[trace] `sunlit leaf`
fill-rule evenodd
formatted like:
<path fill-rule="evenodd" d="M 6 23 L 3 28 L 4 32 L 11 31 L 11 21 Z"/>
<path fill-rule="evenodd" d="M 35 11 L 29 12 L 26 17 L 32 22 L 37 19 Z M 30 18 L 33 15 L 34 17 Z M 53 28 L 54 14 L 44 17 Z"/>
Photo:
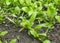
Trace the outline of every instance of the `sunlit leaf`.
<path fill-rule="evenodd" d="M 11 4 L 10 0 L 6 0 L 6 4 L 9 5 Z"/>
<path fill-rule="evenodd" d="M 16 43 L 17 40 L 15 39 L 13 39 L 9 42 L 12 43 Z"/>
<path fill-rule="evenodd" d="M 53 17 L 57 14 L 56 9 L 52 3 L 50 3 L 48 8 L 47 11 L 48 17 L 52 17 L 50 18 L 53 19 Z"/>
<path fill-rule="evenodd" d="M 29 8 L 27 7 L 22 7 L 22 10 L 27 13 L 28 11 L 29 13 Z"/>
<path fill-rule="evenodd" d="M 30 30 L 31 35 L 35 36 L 33 37 L 38 37 L 38 33 L 33 29 Z"/>
<path fill-rule="evenodd" d="M 35 20 L 37 14 L 36 13 L 35 11 L 31 16 L 29 20 L 30 24 L 32 25 Z"/>
<path fill-rule="evenodd" d="M 20 14 L 20 9 L 17 5 L 17 7 L 15 7 L 15 13 Z"/>
<path fill-rule="evenodd" d="M 60 23 L 60 16 L 56 16 L 55 18 L 56 18 L 59 23 Z"/>
<path fill-rule="evenodd" d="M 24 4 L 24 0 L 19 0 L 20 4 L 24 5 L 22 4 Z"/>
<path fill-rule="evenodd" d="M 50 43 L 52 42 L 48 40 L 44 40 L 46 41 L 43 41 L 43 43 Z"/>
<path fill-rule="evenodd" d="M 2 31 L 4 32 L 0 32 L 0 37 L 6 36 L 5 35 L 9 32 L 7 31 Z"/>

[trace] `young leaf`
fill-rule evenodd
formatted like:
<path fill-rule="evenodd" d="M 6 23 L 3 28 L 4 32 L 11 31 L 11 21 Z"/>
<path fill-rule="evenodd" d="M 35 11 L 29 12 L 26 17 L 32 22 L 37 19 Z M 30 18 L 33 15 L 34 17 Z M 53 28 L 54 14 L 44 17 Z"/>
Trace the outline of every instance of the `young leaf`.
<path fill-rule="evenodd" d="M 39 40 L 44 40 L 46 36 L 46 33 L 40 33 L 39 36 Z"/>
<path fill-rule="evenodd" d="M 32 10 L 28 12 L 29 17 L 30 16 L 34 13 L 33 12 Z"/>
<path fill-rule="evenodd" d="M 16 43 L 17 40 L 15 39 L 13 39 L 9 42 L 12 43 Z"/>
<path fill-rule="evenodd" d="M 26 3 L 29 4 L 27 5 L 31 4 L 31 0 L 27 0 L 29 1 L 26 0 Z"/>
<path fill-rule="evenodd" d="M 22 4 L 24 4 L 24 0 L 19 0 L 20 4 L 24 5 Z"/>
<path fill-rule="evenodd" d="M 28 11 L 29 13 L 29 8 L 27 7 L 22 7 L 22 10 L 27 13 Z"/>
<path fill-rule="evenodd" d="M 7 31 L 2 31 L 4 32 L 0 32 L 0 37 L 1 37 L 7 34 L 9 32 Z"/>
<path fill-rule="evenodd" d="M 55 18 L 56 18 L 59 23 L 60 23 L 60 16 L 56 16 Z"/>
<path fill-rule="evenodd" d="M 46 36 L 46 34 L 45 33 L 41 33 L 38 35 L 42 36 Z"/>
<path fill-rule="evenodd" d="M 46 41 L 43 41 L 43 43 L 50 43 L 52 42 L 48 40 L 44 40 Z"/>
<path fill-rule="evenodd" d="M 50 3 L 47 9 L 48 18 L 49 16 L 52 20 L 53 18 L 57 13 L 56 9 L 52 3 Z"/>
<path fill-rule="evenodd" d="M 54 3 L 58 5 L 59 4 L 59 0 L 54 0 Z"/>
<path fill-rule="evenodd" d="M 21 26 L 26 27 L 27 20 L 25 19 L 27 18 L 22 18 Z"/>
<path fill-rule="evenodd" d="M 11 4 L 10 0 L 6 0 L 6 4 L 9 5 Z"/>
<path fill-rule="evenodd" d="M 35 11 L 31 16 L 29 20 L 29 21 L 32 26 L 35 19 L 37 14 L 36 13 Z"/>
<path fill-rule="evenodd" d="M 15 12 L 16 14 L 20 14 L 20 9 L 17 5 L 17 7 L 15 7 Z"/>
<path fill-rule="evenodd" d="M 32 28 L 29 32 L 31 33 L 31 36 L 32 34 L 35 38 L 38 37 L 38 33 L 33 29 Z"/>

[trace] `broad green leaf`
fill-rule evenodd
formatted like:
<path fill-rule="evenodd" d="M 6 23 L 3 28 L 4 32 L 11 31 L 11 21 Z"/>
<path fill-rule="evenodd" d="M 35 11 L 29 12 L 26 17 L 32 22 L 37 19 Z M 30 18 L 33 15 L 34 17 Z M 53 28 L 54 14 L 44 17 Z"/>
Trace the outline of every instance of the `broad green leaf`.
<path fill-rule="evenodd" d="M 6 0 L 6 4 L 9 5 L 11 4 L 10 0 Z"/>
<path fill-rule="evenodd" d="M 31 0 L 27 0 L 29 1 L 26 0 L 26 3 L 29 5 L 31 4 Z"/>
<path fill-rule="evenodd" d="M 17 7 L 15 7 L 15 13 L 20 14 L 20 9 L 17 5 Z"/>
<path fill-rule="evenodd" d="M 21 26 L 26 27 L 27 27 L 27 28 L 31 26 L 30 22 L 28 22 L 30 21 L 25 18 L 22 18 Z"/>
<path fill-rule="evenodd" d="M 27 22 L 26 18 L 21 17 L 23 18 L 22 19 L 21 26 L 25 27 Z"/>
<path fill-rule="evenodd" d="M 2 31 L 4 32 L 0 32 L 0 37 L 6 36 L 5 35 L 9 32 L 7 31 Z"/>
<path fill-rule="evenodd" d="M 50 3 L 47 9 L 48 18 L 49 16 L 52 20 L 53 18 L 57 13 L 56 9 L 52 3 Z"/>
<path fill-rule="evenodd" d="M 39 40 L 44 40 L 46 36 L 46 33 L 39 33 Z"/>
<path fill-rule="evenodd" d="M 1 39 L 0 42 L 1 43 L 2 43 Z"/>
<path fill-rule="evenodd" d="M 52 42 L 48 40 L 44 40 L 46 41 L 43 41 L 43 43 L 50 43 Z"/>
<path fill-rule="evenodd" d="M 28 12 L 29 17 L 30 16 L 34 13 L 33 12 L 32 10 Z"/>
<path fill-rule="evenodd" d="M 59 4 L 59 0 L 54 0 L 55 4 Z"/>
<path fill-rule="evenodd" d="M 33 23 L 35 20 L 37 13 L 35 11 L 31 16 L 29 20 L 30 24 L 33 25 Z"/>
<path fill-rule="evenodd" d="M 27 7 L 22 7 L 22 10 L 27 13 L 29 12 L 29 8 Z"/>
<path fill-rule="evenodd" d="M 23 5 L 25 1 L 23 0 L 19 0 L 20 4 L 22 4 Z"/>
<path fill-rule="evenodd" d="M 33 29 L 30 30 L 31 36 L 32 34 L 35 38 L 38 37 L 38 33 Z"/>
<path fill-rule="evenodd" d="M 13 39 L 9 42 L 12 43 L 16 43 L 17 39 Z"/>
<path fill-rule="evenodd" d="M 59 23 L 60 23 L 60 16 L 56 16 L 55 18 L 56 18 Z"/>

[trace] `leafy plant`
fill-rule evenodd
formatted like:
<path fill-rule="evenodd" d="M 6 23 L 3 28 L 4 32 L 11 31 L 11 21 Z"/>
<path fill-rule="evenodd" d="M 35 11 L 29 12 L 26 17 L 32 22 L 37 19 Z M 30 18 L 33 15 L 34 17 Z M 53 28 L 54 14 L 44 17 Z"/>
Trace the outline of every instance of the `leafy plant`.
<path fill-rule="evenodd" d="M 12 43 L 16 43 L 16 39 L 13 39 L 9 42 Z"/>
<path fill-rule="evenodd" d="M 0 37 L 6 36 L 5 35 L 9 32 L 7 31 L 2 31 L 4 32 L 0 32 Z M 0 39 L 0 43 L 4 43 L 1 41 Z"/>
<path fill-rule="evenodd" d="M 50 30 L 54 28 L 55 23 L 58 21 L 60 24 L 60 19 L 59 21 L 60 17 L 58 14 L 59 9 L 60 11 L 60 3 L 59 5 L 60 1 L 58 0 L 1 0 L 0 3 L 1 8 L 2 12 L 3 13 L 0 13 L 1 14 L 0 17 L 0 21 L 3 21 L 3 19 L 7 20 L 6 19 L 18 26 L 19 26 L 23 27 L 19 30 L 21 31 L 26 28 L 28 29 L 28 34 L 31 35 L 40 40 L 44 43 L 52 43 L 50 41 L 45 39 L 47 35 L 47 34 Z M 42 27 L 47 28 L 47 30 L 43 33 L 38 33 L 38 30 L 42 29 Z M 3 36 L 8 32 L 4 31 L 6 32 L 2 32 L 0 36 Z M 15 43 L 16 41 L 16 39 L 14 39 L 9 43 Z M 56 20 L 57 20 L 57 21 L 56 22 Z M 37 22 L 36 23 L 36 21 L 37 21 Z M 3 34 L 2 35 L 2 33 L 3 33 Z"/>
<path fill-rule="evenodd" d="M 7 31 L 2 31 L 4 32 L 0 32 L 0 37 L 6 36 L 5 35 L 9 32 Z"/>
<path fill-rule="evenodd" d="M 48 40 L 46 40 L 42 43 L 52 43 Z"/>
<path fill-rule="evenodd" d="M 60 16 L 56 16 L 55 18 L 56 18 L 59 23 L 60 23 Z"/>

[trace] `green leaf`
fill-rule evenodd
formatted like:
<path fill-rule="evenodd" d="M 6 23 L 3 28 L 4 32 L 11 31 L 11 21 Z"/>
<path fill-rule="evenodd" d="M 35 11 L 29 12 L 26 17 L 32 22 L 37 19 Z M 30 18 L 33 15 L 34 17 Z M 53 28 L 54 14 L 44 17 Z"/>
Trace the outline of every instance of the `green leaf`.
<path fill-rule="evenodd" d="M 56 9 L 52 3 L 50 3 L 47 9 L 48 18 L 49 16 L 51 20 L 52 18 L 53 20 L 53 18 L 57 13 Z"/>
<path fill-rule="evenodd" d="M 20 14 L 20 9 L 17 5 L 15 8 L 15 13 Z"/>
<path fill-rule="evenodd" d="M 52 42 L 48 40 L 44 40 L 46 41 L 43 41 L 43 43 L 50 43 Z"/>
<path fill-rule="evenodd" d="M 35 20 L 37 14 L 36 13 L 35 11 L 31 16 L 29 20 L 30 24 L 33 25 L 33 23 Z"/>
<path fill-rule="evenodd" d="M 46 33 L 40 33 L 39 36 L 39 40 L 44 40 L 46 36 Z"/>
<path fill-rule="evenodd" d="M 13 39 L 9 42 L 12 43 L 16 43 L 17 40 L 15 39 Z"/>
<path fill-rule="evenodd" d="M 23 5 L 25 1 L 23 0 L 19 0 L 20 4 L 22 4 Z"/>
<path fill-rule="evenodd" d="M 28 12 L 29 17 L 30 16 L 34 13 L 33 12 L 32 10 Z"/>
<path fill-rule="evenodd" d="M 35 38 L 38 37 L 38 33 L 33 29 L 30 30 L 31 36 L 32 34 Z"/>
<path fill-rule="evenodd" d="M 45 38 L 46 34 L 47 33 L 41 33 L 38 35 L 43 36 L 44 36 Z"/>
<path fill-rule="evenodd" d="M 1 43 L 2 43 L 1 39 L 0 42 Z"/>
<path fill-rule="evenodd" d="M 6 36 L 5 35 L 9 32 L 7 31 L 2 31 L 4 32 L 0 32 L 0 37 Z"/>
<path fill-rule="evenodd" d="M 21 26 L 26 27 L 27 20 L 25 20 L 27 19 L 22 17 L 22 19 Z"/>
<path fill-rule="evenodd" d="M 49 28 L 53 27 L 53 24 L 49 22 L 47 22 L 40 25 L 43 27 L 45 27 Z"/>
<path fill-rule="evenodd" d="M 54 0 L 55 4 L 59 5 L 57 4 L 59 4 L 59 0 Z"/>
<path fill-rule="evenodd" d="M 60 16 L 56 16 L 55 18 L 56 18 L 59 23 L 60 23 Z"/>
<path fill-rule="evenodd" d="M 41 29 L 42 26 L 41 25 L 37 25 L 35 28 L 35 30 L 37 30 Z"/>
<path fill-rule="evenodd" d="M 46 0 L 49 2 L 51 2 L 51 0 Z"/>
<path fill-rule="evenodd" d="M 29 12 L 29 8 L 27 7 L 22 7 L 22 10 L 27 13 Z"/>
<path fill-rule="evenodd" d="M 29 1 L 26 0 L 26 3 L 29 5 L 31 4 L 31 0 L 27 0 Z"/>
<path fill-rule="evenodd" d="M 6 0 L 6 4 L 9 5 L 11 4 L 10 0 Z"/>

